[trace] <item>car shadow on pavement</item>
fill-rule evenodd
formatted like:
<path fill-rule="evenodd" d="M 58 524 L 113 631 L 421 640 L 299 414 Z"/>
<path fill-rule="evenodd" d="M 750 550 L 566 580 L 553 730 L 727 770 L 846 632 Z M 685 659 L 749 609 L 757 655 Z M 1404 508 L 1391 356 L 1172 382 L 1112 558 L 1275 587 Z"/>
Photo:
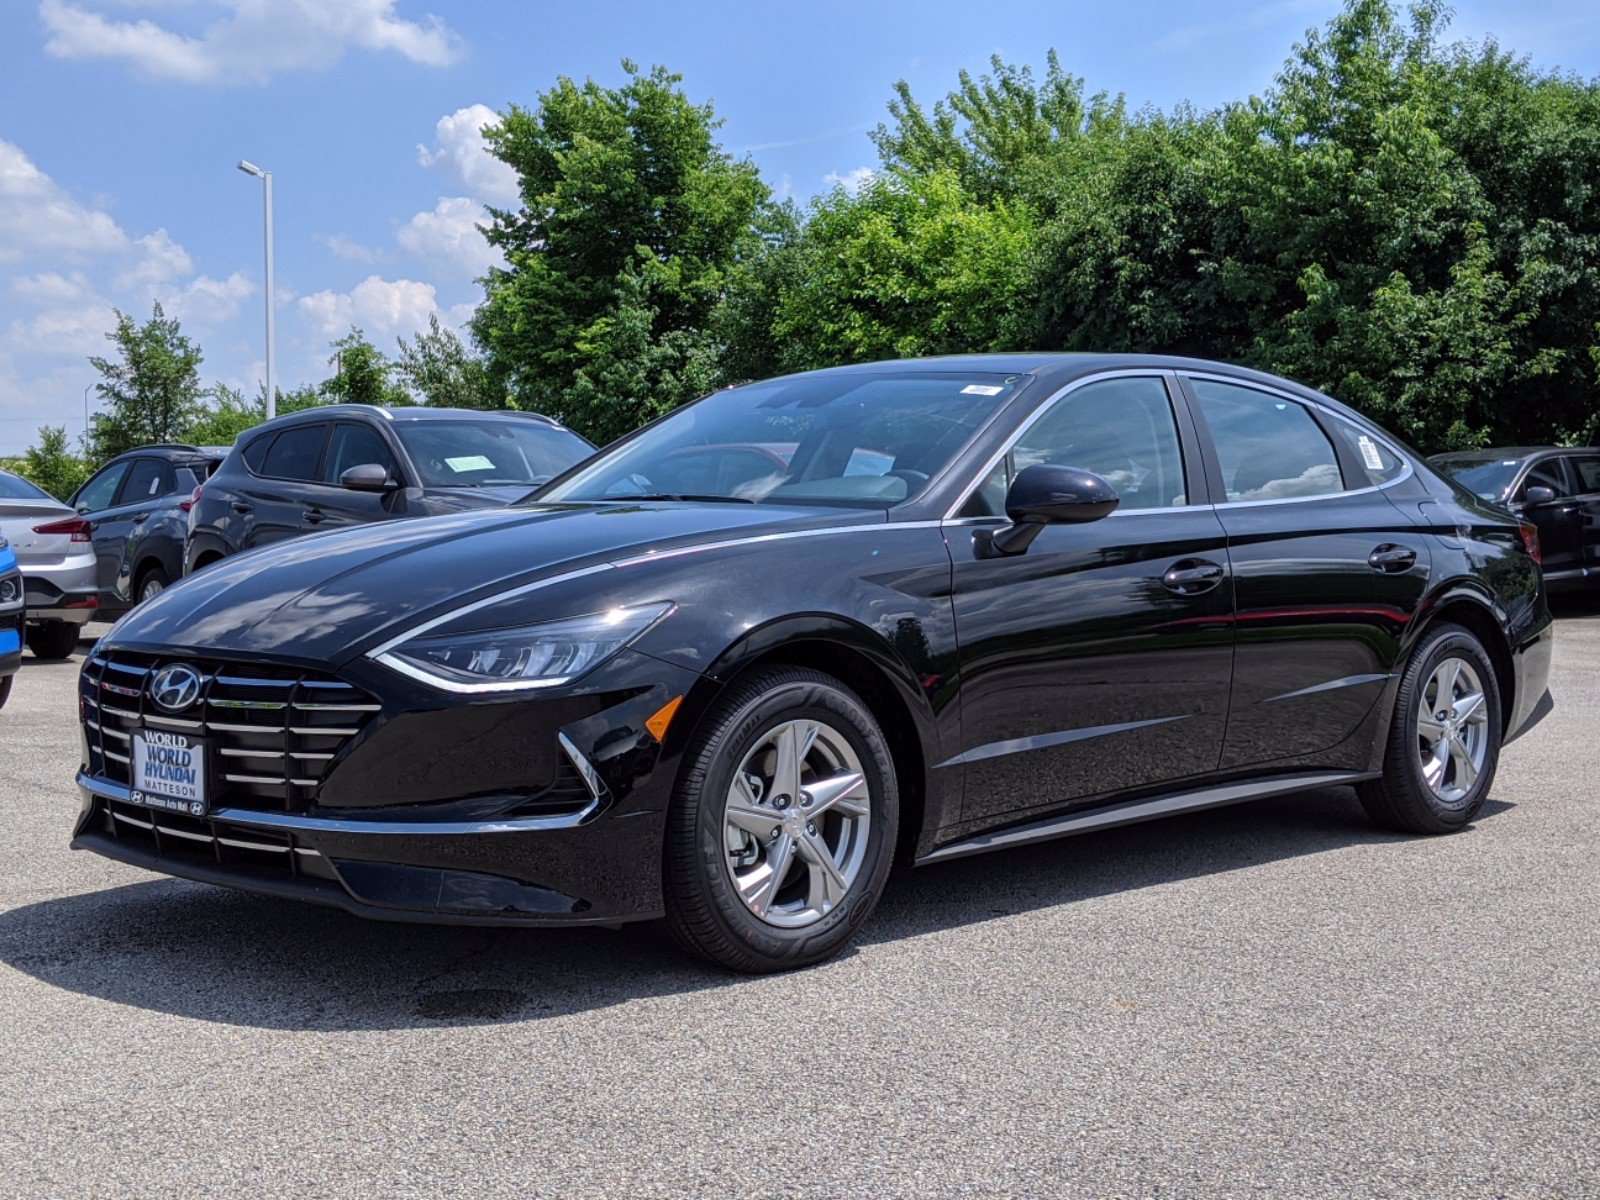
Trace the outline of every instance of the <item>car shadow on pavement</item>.
<path fill-rule="evenodd" d="M 758 983 L 699 963 L 678 952 L 658 928 L 530 930 L 407 925 L 363 920 L 341 911 L 163 878 L 26 905 L 0 915 L 0 961 L 53 986 L 121 1004 L 218 1023 L 296 1030 L 367 1030 L 541 1019 L 655 996 Z M 1355 846 L 1402 840 L 1370 826 L 1349 789 L 1340 788 L 1182 817 L 895 873 L 853 953 L 897 940 L 1134 890 Z M 1491 801 L 1485 817 L 1512 807 Z"/>

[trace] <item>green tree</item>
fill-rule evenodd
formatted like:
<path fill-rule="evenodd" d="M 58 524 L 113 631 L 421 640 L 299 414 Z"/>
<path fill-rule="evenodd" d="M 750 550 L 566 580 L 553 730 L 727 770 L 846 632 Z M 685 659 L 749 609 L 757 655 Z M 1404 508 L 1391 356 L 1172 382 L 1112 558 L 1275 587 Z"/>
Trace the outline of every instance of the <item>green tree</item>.
<path fill-rule="evenodd" d="M 412 403 L 411 397 L 396 380 L 396 364 L 366 338 L 359 328 L 352 326 L 350 333 L 330 344 L 334 352 L 327 363 L 335 368 L 335 374 L 320 385 L 319 392 L 326 402 L 397 406 L 406 406 Z"/>
<path fill-rule="evenodd" d="M 199 348 L 182 332 L 176 319 L 167 319 L 158 301 L 149 320 L 141 325 L 118 310 L 116 329 L 106 335 L 118 350 L 114 358 L 90 357 L 90 361 L 102 377 L 96 389 L 104 408 L 93 416 L 88 439 L 89 459 L 96 464 L 137 445 L 181 440 L 198 411 L 202 395 L 198 367 L 203 360 Z"/>
<path fill-rule="evenodd" d="M 6 468 L 15 472 L 58 499 L 65 501 L 82 485 L 92 471 L 91 465 L 83 455 L 72 453 L 64 427 L 41 426 L 38 431 L 38 442 L 27 449 L 24 454 L 4 461 Z"/>
<path fill-rule="evenodd" d="M 441 407 L 488 409 L 507 407 L 507 397 L 492 378 L 486 361 L 470 349 L 455 331 L 441 325 L 436 314 L 430 314 L 428 331 L 417 333 L 410 343 L 404 337 L 398 338 L 399 354 L 397 373 L 420 403 Z"/>
<path fill-rule="evenodd" d="M 624 61 L 625 82 L 615 89 L 563 77 L 530 108 L 512 106 L 485 133 L 492 151 L 519 173 L 522 208 L 495 212 L 486 236 L 507 258 L 485 280 L 486 298 L 473 321 L 474 336 L 487 353 L 490 377 L 517 407 L 551 413 L 601 443 L 698 394 L 715 353 L 711 330 L 732 273 L 762 246 L 762 221 L 770 198 L 752 163 L 735 161 L 715 142 L 718 123 L 710 106 L 693 104 L 679 87 L 682 78 L 658 67 L 646 74 Z"/>

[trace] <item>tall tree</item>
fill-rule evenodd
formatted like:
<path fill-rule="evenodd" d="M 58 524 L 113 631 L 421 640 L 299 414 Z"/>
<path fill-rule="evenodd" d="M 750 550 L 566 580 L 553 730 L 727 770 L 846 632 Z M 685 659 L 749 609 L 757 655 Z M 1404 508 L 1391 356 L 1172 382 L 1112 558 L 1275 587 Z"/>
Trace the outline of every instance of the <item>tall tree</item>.
<path fill-rule="evenodd" d="M 471 350 L 454 330 L 441 325 L 436 314 L 430 314 L 428 331 L 417 333 L 411 342 L 399 337 L 397 373 L 419 401 L 432 406 L 482 409 L 507 408 L 507 397 L 491 377 L 486 361 Z"/>
<path fill-rule="evenodd" d="M 522 206 L 514 211 L 493 211 L 487 239 L 502 251 L 508 265 L 491 270 L 472 330 L 488 356 L 490 376 L 518 407 L 551 413 L 601 443 L 702 391 L 714 353 L 709 329 L 732 272 L 761 246 L 760 218 L 770 199 L 753 163 L 733 160 L 714 139 L 719 124 L 710 106 L 693 104 L 680 88 L 681 78 L 659 67 L 646 74 L 624 61 L 625 82 L 615 89 L 563 77 L 530 108 L 512 106 L 485 133 L 492 151 L 519 173 Z"/>
<path fill-rule="evenodd" d="M 7 467 L 58 499 L 65 501 L 81 486 L 91 472 L 90 463 L 81 455 L 75 454 L 70 447 L 64 427 L 43 426 L 38 429 L 38 442 L 28 448 L 23 455 L 5 461 Z"/>
<path fill-rule="evenodd" d="M 348 334 L 330 344 L 333 352 L 327 363 L 336 369 L 334 375 L 320 385 L 319 392 L 327 402 L 398 406 L 411 405 L 410 395 L 395 381 L 396 365 L 382 351 L 367 339 L 360 328 L 352 326 Z"/>
<path fill-rule="evenodd" d="M 167 319 L 158 301 L 149 320 L 139 325 L 128 315 L 118 310 L 116 328 L 105 336 L 116 346 L 116 357 L 91 357 L 90 361 L 102 378 L 96 386 L 103 408 L 94 415 L 88 437 L 89 457 L 97 463 L 138 445 L 181 440 L 198 410 L 202 394 L 198 368 L 203 359 L 199 348 L 182 332 L 177 319 Z"/>

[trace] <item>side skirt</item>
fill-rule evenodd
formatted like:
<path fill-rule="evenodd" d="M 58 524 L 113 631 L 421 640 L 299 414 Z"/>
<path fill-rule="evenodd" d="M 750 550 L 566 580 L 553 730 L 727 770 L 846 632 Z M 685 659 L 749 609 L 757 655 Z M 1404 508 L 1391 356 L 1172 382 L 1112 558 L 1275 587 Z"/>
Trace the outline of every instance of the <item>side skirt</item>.
<path fill-rule="evenodd" d="M 1172 815 L 1331 786 L 1349 785 L 1378 777 L 1380 773 L 1339 771 L 1302 773 L 1231 782 L 1152 798 L 1131 800 L 1089 809 L 1069 811 L 1020 825 L 989 831 L 941 846 L 916 860 L 917 866 L 1157 819 Z"/>

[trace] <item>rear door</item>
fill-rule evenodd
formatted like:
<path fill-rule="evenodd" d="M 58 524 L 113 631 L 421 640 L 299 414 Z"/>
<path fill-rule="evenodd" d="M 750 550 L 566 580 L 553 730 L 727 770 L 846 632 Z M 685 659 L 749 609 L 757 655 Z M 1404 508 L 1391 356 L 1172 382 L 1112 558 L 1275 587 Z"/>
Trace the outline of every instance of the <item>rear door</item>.
<path fill-rule="evenodd" d="M 1049 807 L 1215 770 L 1224 735 L 1232 660 L 1231 600 L 1223 526 L 1204 500 L 1192 428 L 1172 403 L 1170 377 L 1151 371 L 1088 382 L 1058 398 L 1023 430 L 945 530 L 954 565 L 954 607 L 959 648 L 962 753 L 950 762 L 964 764 L 963 822 Z M 1046 525 L 1024 554 L 1001 557 L 988 548 L 993 530 L 1007 523 L 1001 514 L 1009 479 L 1026 466 L 1046 462 L 1085 468 L 1106 477 L 1122 497 L 1114 515 L 1085 525 Z"/>
<path fill-rule="evenodd" d="M 1402 457 L 1370 432 L 1282 393 L 1233 380 L 1196 375 L 1184 376 L 1203 435 L 1217 513 L 1226 532 L 1236 608 L 1233 686 L 1221 766 L 1225 769 L 1281 763 L 1285 766 L 1343 765 L 1346 754 L 1366 761 L 1368 745 L 1337 749 L 1370 711 L 1399 662 L 1401 638 L 1420 605 L 1430 568 L 1426 542 L 1381 490 L 1410 470 Z"/>
<path fill-rule="evenodd" d="M 276 434 L 259 459 L 260 466 L 243 478 L 232 501 L 236 516 L 243 518 L 244 532 L 238 539 L 243 550 L 298 536 L 304 531 L 304 514 L 314 490 L 320 492 L 320 465 L 330 422 L 315 422 L 288 426 Z"/>
<path fill-rule="evenodd" d="M 150 456 L 138 456 L 126 461 L 126 470 L 115 493 L 106 507 L 83 512 L 84 518 L 89 524 L 96 557 L 97 586 L 103 597 L 114 599 L 128 546 L 148 513 L 160 503 L 159 496 L 170 493 L 175 485 L 171 468 L 164 460 Z M 79 498 L 80 511 L 91 500 L 90 489 L 86 486 Z"/>

